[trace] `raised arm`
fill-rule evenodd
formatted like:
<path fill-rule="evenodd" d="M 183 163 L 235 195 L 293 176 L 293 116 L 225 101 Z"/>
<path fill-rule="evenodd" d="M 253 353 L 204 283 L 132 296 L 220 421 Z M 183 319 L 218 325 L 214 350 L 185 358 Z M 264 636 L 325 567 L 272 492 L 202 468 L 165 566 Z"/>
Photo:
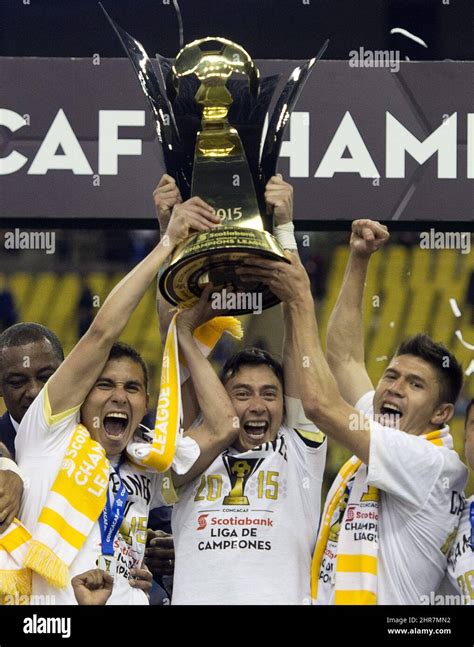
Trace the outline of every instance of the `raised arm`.
<path fill-rule="evenodd" d="M 373 388 L 366 369 L 364 357 L 363 304 L 364 288 L 371 255 L 386 243 L 389 237 L 386 227 L 377 222 L 369 220 L 357 220 L 352 223 L 351 251 L 340 292 L 329 321 L 327 333 L 327 360 L 337 382 L 340 391 L 345 400 L 354 405 L 362 396 Z"/>
<path fill-rule="evenodd" d="M 174 179 L 165 173 L 161 178 L 153 193 L 154 204 L 159 225 L 160 235 L 161 240 L 166 232 L 174 206 L 182 203 L 182 197 Z M 160 332 L 163 341 L 166 337 L 167 332 L 173 313 L 173 306 L 163 298 L 159 290 L 157 288 L 157 312 L 159 320 Z"/>
<path fill-rule="evenodd" d="M 216 225 L 220 223 L 219 217 L 215 215 L 214 210 L 208 205 L 197 197 L 191 199 L 183 203 L 181 195 L 175 181 L 171 176 L 164 174 L 161 178 L 153 193 L 155 208 L 159 224 L 161 238 L 165 234 L 171 215 L 174 209 L 184 217 L 189 225 L 191 231 L 206 231 L 210 225 Z M 190 426 L 200 412 L 192 382 L 189 378 L 183 385 L 182 390 L 183 419 L 184 427 Z M 174 307 L 162 296 L 157 283 L 156 302 L 160 333 L 163 344 L 174 312 Z"/>
<path fill-rule="evenodd" d="M 288 328 L 295 355 L 295 373 L 298 383 L 298 389 L 306 416 L 323 432 L 344 446 L 366 463 L 369 457 L 370 435 L 369 423 L 351 406 L 342 397 L 321 347 L 309 279 L 303 266 L 297 257 L 289 254 L 290 264 L 286 264 L 260 259 L 252 266 L 253 274 L 268 285 L 272 291 L 287 305 Z"/>
<path fill-rule="evenodd" d="M 107 360 L 111 348 L 122 332 L 134 310 L 161 266 L 176 245 L 188 235 L 189 228 L 182 213 L 178 213 L 171 218 L 166 234 L 153 251 L 125 276 L 111 292 L 100 309 L 90 327 L 48 382 L 48 392 L 52 415 L 74 408 L 81 404 L 99 376 Z"/>
<path fill-rule="evenodd" d="M 274 232 L 284 248 L 288 253 L 298 255 L 293 232 L 293 187 L 288 183 L 284 181 L 281 175 L 272 177 L 266 185 L 265 200 L 268 211 L 273 211 L 274 225 Z M 283 347 L 282 349 L 285 391 L 285 396 L 299 398 L 297 382 L 295 376 L 294 350 L 290 336 L 288 332 L 286 304 L 282 303 L 282 308 L 284 327 Z M 280 230 L 282 234 L 278 235 Z"/>
<path fill-rule="evenodd" d="M 234 408 L 224 386 L 216 374 L 211 364 L 203 355 L 196 344 L 193 335 L 193 331 L 204 322 L 219 314 L 212 311 L 211 306 L 208 300 L 211 289 L 209 284 L 202 294 L 199 302 L 192 308 L 182 311 L 177 320 L 178 337 L 180 349 L 186 361 L 191 377 L 203 419 L 200 425 L 187 431 L 185 435 L 192 437 L 198 444 L 200 448 L 200 456 L 190 471 L 183 475 L 173 475 L 174 486 L 179 486 L 193 479 L 202 473 L 222 451 L 231 445 L 238 435 L 240 424 Z"/>

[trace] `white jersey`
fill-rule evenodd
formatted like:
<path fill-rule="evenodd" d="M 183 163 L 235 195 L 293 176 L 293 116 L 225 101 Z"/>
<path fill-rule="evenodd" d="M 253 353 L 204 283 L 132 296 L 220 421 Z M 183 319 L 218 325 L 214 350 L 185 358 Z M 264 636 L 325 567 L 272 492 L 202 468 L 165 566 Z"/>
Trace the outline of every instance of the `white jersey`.
<path fill-rule="evenodd" d="M 455 503 L 460 500 L 467 478 L 467 469 L 455 451 L 436 446 L 420 437 L 373 422 L 371 426 L 370 455 L 366 485 L 379 488 L 378 519 L 349 520 L 347 507 L 340 523 L 353 533 L 353 541 L 371 536 L 378 522 L 378 543 L 377 604 L 415 605 L 428 604 L 430 595 L 437 590 L 445 572 L 447 553 L 459 522 L 461 507 Z M 334 604 L 335 588 L 333 578 L 329 577 L 325 585 L 318 587 L 317 604 Z M 355 406 L 369 417 L 373 417 L 373 390 L 360 399 Z M 321 569 L 329 573 L 333 572 L 338 544 L 334 550 L 326 550 Z M 350 490 L 354 479 L 347 484 Z"/>
<path fill-rule="evenodd" d="M 471 545 L 471 530 L 470 514 L 471 506 L 474 507 L 474 495 L 465 501 L 458 531 L 448 556 L 447 579 L 456 593 L 462 597 L 463 601 L 467 604 L 474 605 L 474 549 Z M 472 540 L 474 543 L 474 536 Z"/>
<path fill-rule="evenodd" d="M 281 427 L 276 440 L 253 450 L 241 452 L 231 448 L 220 454 L 203 474 L 179 490 L 179 500 L 173 508 L 172 525 L 176 557 L 172 604 L 310 604 L 310 566 L 319 523 L 321 490 L 326 454 L 326 441 L 321 433 L 321 443 L 308 443 L 293 429 Z"/>
<path fill-rule="evenodd" d="M 29 408 L 22 421 L 16 439 L 16 458 L 27 483 L 20 513 L 20 519 L 32 533 L 35 529 L 37 521 L 58 472 L 69 443 L 79 420 L 79 407 L 52 417 L 45 387 Z M 164 504 L 160 492 L 162 476 L 137 470 L 126 461 L 120 468 L 120 476 L 128 492 L 124 519 L 114 541 L 115 555 L 117 559 L 117 572 L 112 594 L 106 604 L 149 604 L 145 592 L 130 587 L 128 580 L 130 569 L 141 566 L 145 550 L 149 509 Z M 71 564 L 69 571 L 71 577 L 97 567 L 97 561 L 101 553 L 101 535 L 99 525 L 96 521 L 86 541 Z M 38 599 L 39 603 L 54 604 L 77 604 L 71 584 L 63 589 L 57 589 L 37 574 L 33 574 L 33 596 L 48 596 Z M 119 481 L 115 472 L 111 469 L 110 486 L 114 494 L 118 491 Z"/>

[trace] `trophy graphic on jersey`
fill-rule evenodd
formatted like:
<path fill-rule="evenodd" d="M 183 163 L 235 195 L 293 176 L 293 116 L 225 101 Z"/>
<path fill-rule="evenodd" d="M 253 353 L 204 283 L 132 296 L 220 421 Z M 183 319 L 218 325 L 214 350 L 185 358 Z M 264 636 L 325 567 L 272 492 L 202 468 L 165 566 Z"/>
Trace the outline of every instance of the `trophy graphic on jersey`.
<path fill-rule="evenodd" d="M 222 502 L 226 505 L 249 505 L 248 497 L 244 493 L 246 483 L 262 462 L 264 459 L 254 459 L 248 458 L 246 459 L 236 458 L 224 453 L 222 458 L 230 479 L 231 489 L 228 495 L 227 494 Z"/>
<path fill-rule="evenodd" d="M 196 40 L 181 48 L 175 59 L 168 59 L 158 54 L 158 76 L 142 45 L 114 22 L 102 7 L 129 57 L 151 110 L 167 173 L 175 179 L 183 200 L 196 195 L 213 207 L 221 220 L 220 225 L 206 232 L 193 233 L 174 250 L 169 265 L 160 277 L 159 288 L 165 298 L 174 305 L 183 304 L 190 306 L 198 300 L 205 284 L 211 281 L 216 292 L 231 285 L 234 290 L 258 295 L 263 309 L 276 305 L 280 300 L 260 281 L 242 281 L 236 271 L 246 257 L 257 256 L 288 263 L 282 247 L 272 233 L 272 215 L 267 213 L 264 195 L 267 182 L 274 175 L 286 125 L 304 84 L 318 59 L 323 55 L 328 43 L 324 44 L 317 56 L 296 67 L 278 96 L 279 74 L 262 78 L 255 63 L 242 46 L 222 37 L 207 37 Z M 242 303 L 234 314 L 253 312 L 250 303 Z"/>

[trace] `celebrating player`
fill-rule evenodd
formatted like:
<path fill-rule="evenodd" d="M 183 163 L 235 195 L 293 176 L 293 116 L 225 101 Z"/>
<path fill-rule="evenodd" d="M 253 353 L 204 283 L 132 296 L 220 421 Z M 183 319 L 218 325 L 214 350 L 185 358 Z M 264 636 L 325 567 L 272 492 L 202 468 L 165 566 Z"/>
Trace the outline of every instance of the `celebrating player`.
<path fill-rule="evenodd" d="M 228 359 L 223 369 L 222 380 L 239 419 L 238 435 L 234 442 L 217 457 L 207 469 L 198 471 L 193 468 L 196 478 L 180 489 L 172 520 L 176 560 L 172 604 L 304 604 L 310 601 L 310 564 L 319 520 L 321 488 L 326 452 L 324 437 L 311 425 L 307 431 L 292 428 L 298 417 L 298 395 L 295 377 L 293 340 L 286 328 L 283 367 L 268 353 L 259 349 L 246 349 Z M 273 209 L 277 226 L 285 226 L 284 246 L 296 251 L 296 243 L 292 234 L 292 187 L 277 176 L 268 183 L 265 195 L 268 207 Z M 192 383 L 188 384 L 183 404 L 188 423 L 199 413 L 194 392 L 200 390 L 200 409 L 204 414 L 203 403 L 218 413 L 221 405 L 218 395 L 209 385 L 197 381 L 191 369 Z M 154 194 L 158 215 L 163 228 L 170 209 L 185 211 L 173 179 L 164 175 Z M 179 344 L 183 351 L 193 342 L 189 327 L 183 319 L 178 325 Z M 162 297 L 158 294 L 158 308 L 162 332 L 166 331 L 168 321 Z M 198 214 L 190 210 L 187 215 L 188 221 L 195 219 Z"/>
<path fill-rule="evenodd" d="M 101 569 L 115 574 L 115 583 L 108 603 L 147 604 L 148 600 L 142 591 L 129 586 L 129 578 L 141 563 L 145 548 L 148 511 L 155 501 L 161 502 L 160 488 L 163 477 L 136 467 L 126 459 L 124 451 L 145 414 L 148 402 L 146 365 L 135 350 L 116 341 L 151 281 L 176 244 L 187 236 L 189 227 L 181 214 L 175 213 L 171 219 L 165 236 L 153 251 L 112 290 L 87 332 L 48 381 L 22 418 L 16 441 L 18 465 L 31 484 L 22 505 L 21 519 L 33 535 L 26 565 L 33 569 L 33 595 L 54 594 L 57 603 L 75 603 L 70 577 L 99 565 Z M 198 351 L 185 359 L 202 381 L 211 385 L 219 395 L 221 404 L 219 429 L 206 427 L 206 418 L 201 426 L 199 437 L 203 443 L 202 449 L 190 438 L 179 443 L 173 468 L 182 473 L 177 478 L 177 484 L 187 481 L 185 473 L 195 461 L 203 468 L 216 455 L 235 433 L 232 425 L 235 413 L 211 367 Z M 207 219 L 207 226 L 212 227 L 212 219 Z"/>
<path fill-rule="evenodd" d="M 362 306 L 364 283 L 370 257 L 388 238 L 386 228 L 373 221 L 354 221 L 352 228 L 351 253 L 343 284 L 328 330 L 327 361 L 322 350 L 307 274 L 297 258 L 292 257 L 290 265 L 281 265 L 261 259 L 249 267 L 248 274 L 261 279 L 286 303 L 295 350 L 301 368 L 297 372 L 305 413 L 323 431 L 354 453 L 339 473 L 327 497 L 313 561 L 312 599 L 319 604 L 420 604 L 423 595 L 436 590 L 444 573 L 450 539 L 459 522 L 459 510 L 451 509 L 452 498 L 463 491 L 467 470 L 453 450 L 448 426 L 462 382 L 462 371 L 454 355 L 422 334 L 402 343 L 374 391 L 365 367 L 362 328 Z"/>

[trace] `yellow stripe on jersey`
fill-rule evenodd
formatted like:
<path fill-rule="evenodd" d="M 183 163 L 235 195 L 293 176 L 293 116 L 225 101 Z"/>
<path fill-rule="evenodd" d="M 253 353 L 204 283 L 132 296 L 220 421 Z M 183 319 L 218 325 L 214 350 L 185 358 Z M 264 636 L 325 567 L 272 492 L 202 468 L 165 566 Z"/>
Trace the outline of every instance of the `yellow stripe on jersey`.
<path fill-rule="evenodd" d="M 56 414 L 52 414 L 51 406 L 50 404 L 48 392 L 48 384 L 46 384 L 44 388 L 44 405 L 43 412 L 45 420 L 48 426 L 52 426 L 60 422 L 71 415 L 79 410 L 82 404 L 80 404 L 65 411 Z"/>

